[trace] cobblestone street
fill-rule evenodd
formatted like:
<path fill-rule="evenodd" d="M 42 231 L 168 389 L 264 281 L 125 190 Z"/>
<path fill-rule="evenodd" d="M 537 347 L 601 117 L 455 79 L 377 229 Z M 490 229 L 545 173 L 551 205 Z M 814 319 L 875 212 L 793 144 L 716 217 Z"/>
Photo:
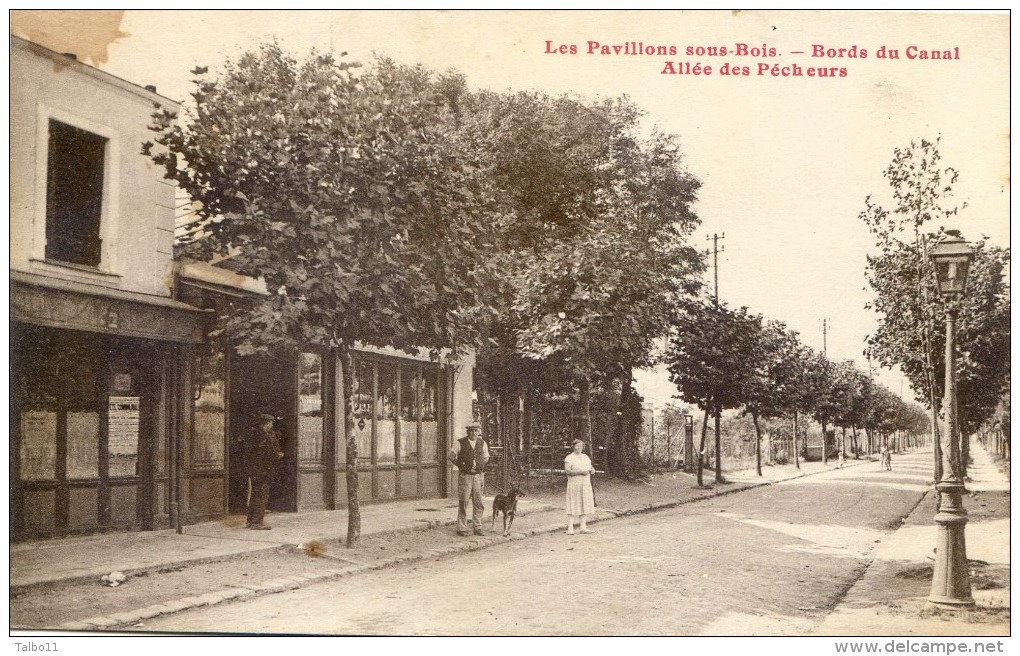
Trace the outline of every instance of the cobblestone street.
<path fill-rule="evenodd" d="M 725 496 L 671 510 L 595 524 L 592 535 L 552 534 L 455 556 L 396 567 L 266 597 L 146 621 L 143 631 L 316 634 L 459 635 L 802 635 L 817 626 L 865 570 L 872 549 L 912 511 L 924 494 L 924 463 L 902 464 L 894 473 L 854 467 Z"/>

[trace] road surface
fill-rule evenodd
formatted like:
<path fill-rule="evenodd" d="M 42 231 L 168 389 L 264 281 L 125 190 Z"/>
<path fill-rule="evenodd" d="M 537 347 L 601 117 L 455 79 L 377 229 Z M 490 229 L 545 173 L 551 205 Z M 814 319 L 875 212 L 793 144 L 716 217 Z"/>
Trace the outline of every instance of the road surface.
<path fill-rule="evenodd" d="M 903 460 L 893 472 L 882 472 L 876 463 L 842 469 L 689 504 L 675 509 L 599 522 L 591 535 L 551 534 L 439 559 L 408 564 L 246 601 L 199 609 L 147 621 L 140 631 L 344 635 L 802 635 L 815 628 L 865 570 L 871 549 L 917 505 L 925 491 L 930 463 Z"/>

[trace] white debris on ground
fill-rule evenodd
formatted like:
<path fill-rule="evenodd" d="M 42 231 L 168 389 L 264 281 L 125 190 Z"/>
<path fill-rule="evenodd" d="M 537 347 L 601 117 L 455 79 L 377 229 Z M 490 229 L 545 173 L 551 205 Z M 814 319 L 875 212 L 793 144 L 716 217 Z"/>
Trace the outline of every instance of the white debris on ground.
<path fill-rule="evenodd" d="M 110 587 L 114 587 L 118 586 L 126 580 L 127 576 L 122 572 L 118 571 L 114 571 L 101 577 L 101 581 Z"/>

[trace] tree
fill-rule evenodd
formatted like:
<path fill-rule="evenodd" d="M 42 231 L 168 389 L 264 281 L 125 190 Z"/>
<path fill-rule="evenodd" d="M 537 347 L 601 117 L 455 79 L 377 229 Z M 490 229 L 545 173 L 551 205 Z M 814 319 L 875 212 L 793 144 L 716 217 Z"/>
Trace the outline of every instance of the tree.
<path fill-rule="evenodd" d="M 679 454 L 685 449 L 685 438 L 686 416 L 690 413 L 687 405 L 679 405 L 671 401 L 661 410 L 659 425 L 665 438 L 666 459 L 669 466 L 673 461 L 673 450 L 675 442 L 680 442 L 680 446 L 676 447 Z M 679 466 L 679 455 L 676 462 Z"/>
<path fill-rule="evenodd" d="M 746 307 L 731 311 L 724 303 L 717 304 L 704 299 L 686 303 L 683 311 L 673 318 L 673 332 L 665 359 L 669 373 L 682 398 L 698 405 L 707 414 L 714 414 L 716 430 L 715 457 L 716 464 L 715 482 L 723 482 L 721 470 L 720 416 L 723 409 L 740 407 L 749 397 L 749 371 L 755 367 L 753 352 L 760 318 L 749 314 Z M 698 486 L 703 484 L 702 477 L 705 428 L 703 424 L 699 453 Z"/>
<path fill-rule="evenodd" d="M 404 67 L 380 58 L 368 72 L 342 58 L 314 52 L 300 62 L 269 43 L 225 65 L 217 78 L 203 68 L 195 69 L 194 109 L 180 125 L 166 109 L 154 114 L 155 141 L 166 149 L 143 148 L 196 203 L 198 217 L 190 252 L 197 257 L 230 256 L 237 273 L 265 280 L 269 296 L 251 299 L 226 320 L 226 330 L 241 355 L 312 343 L 336 346 L 343 373 L 349 514 L 347 546 L 356 546 L 360 536 L 356 439 L 353 428 L 351 348 L 356 344 L 392 347 L 411 352 L 423 347 L 437 355 L 469 345 L 477 338 L 471 315 L 486 306 L 479 294 L 487 266 L 476 245 L 486 242 L 487 222 L 483 217 L 488 202 L 483 174 L 457 140 L 458 104 L 466 90 L 456 74 L 438 76 L 421 67 Z"/>
<path fill-rule="evenodd" d="M 912 388 L 924 397 L 932 413 L 932 433 L 938 435 L 935 418 L 940 410 L 944 376 L 935 375 L 940 368 L 944 370 L 944 335 L 945 309 L 935 287 L 935 277 L 926 253 L 941 238 L 942 230 L 925 230 L 925 225 L 951 220 L 962 222 L 964 206 L 951 205 L 952 189 L 959 176 L 958 170 L 940 165 L 939 138 L 915 140 L 908 147 L 894 149 L 894 157 L 885 172 L 893 196 L 889 210 L 868 197 L 860 216 L 875 238 L 878 253 L 868 258 L 867 276 L 876 298 L 868 305 L 879 314 L 879 329 L 868 339 L 868 351 L 884 366 L 900 365 Z M 976 261 L 960 315 L 958 385 L 961 426 L 963 436 L 976 428 L 992 410 L 1009 372 L 1009 292 L 1002 273 L 1010 252 L 979 240 L 975 245 Z M 941 476 L 940 444 L 936 437 L 936 480 Z"/>
<path fill-rule="evenodd" d="M 924 381 L 919 387 L 913 378 L 911 384 L 915 391 L 925 397 L 931 410 L 932 433 L 936 436 L 934 442 L 935 480 L 941 477 L 941 447 L 936 419 L 939 407 L 929 325 L 923 314 L 929 310 L 931 296 L 929 287 L 923 282 L 932 276 L 930 266 L 924 256 L 925 244 L 920 228 L 932 219 L 948 217 L 957 214 L 958 208 L 946 206 L 958 176 L 956 169 L 941 167 L 937 138 L 933 141 L 925 139 L 911 141 L 909 148 L 894 148 L 894 158 L 884 172 L 892 190 L 893 208 L 892 212 L 872 203 L 871 195 L 865 199 L 865 210 L 859 215 L 876 239 L 876 244 L 883 256 L 902 249 L 912 239 L 913 255 L 909 264 L 912 271 L 905 280 L 912 281 L 910 295 L 901 301 L 911 306 L 912 327 L 920 339 L 920 348 L 916 350 L 899 348 L 898 360 L 923 362 Z M 869 279 L 870 285 L 878 291 L 875 283 Z M 869 259 L 869 272 L 874 263 Z M 888 362 L 880 359 L 881 363 L 889 366 Z"/>
<path fill-rule="evenodd" d="M 479 379 L 505 394 L 526 396 L 552 378 L 576 393 L 585 423 L 584 437 L 590 437 L 591 389 L 620 389 L 619 420 L 609 464 L 612 473 L 628 474 L 636 463 L 636 395 L 631 389 L 632 368 L 654 362 L 653 341 L 666 332 L 666 318 L 677 297 L 695 290 L 702 260 L 685 242 L 698 220 L 690 209 L 698 183 L 682 168 L 680 152 L 671 136 L 657 134 L 646 140 L 636 138 L 638 111 L 626 98 L 588 103 L 569 96 L 551 97 L 534 93 L 478 94 L 473 97 L 465 134 L 482 161 L 488 162 L 499 203 L 495 242 L 488 255 L 501 277 L 492 284 L 499 312 L 491 317 L 486 345 L 479 355 Z"/>
<path fill-rule="evenodd" d="M 898 364 L 914 390 L 924 391 L 930 383 L 936 409 L 941 406 L 944 376 L 929 376 L 927 366 L 930 361 L 935 373 L 944 370 L 944 357 L 946 308 L 935 287 L 934 275 L 927 264 L 921 269 L 927 274 L 920 283 L 927 288 L 927 304 L 919 306 L 911 301 L 918 297 L 911 292 L 917 283 L 915 263 L 918 253 L 912 244 L 903 244 L 883 255 L 869 258 L 869 281 L 877 293 L 871 307 L 882 315 L 878 329 L 868 340 L 869 351 L 885 365 Z M 958 401 L 962 435 L 970 434 L 992 414 L 1009 373 L 1009 292 L 1003 274 L 1009 258 L 1009 249 L 1002 249 L 980 241 L 974 244 L 975 261 L 971 268 L 967 293 L 962 297 L 958 325 L 957 342 L 960 354 L 957 365 Z M 933 245 L 943 237 L 939 232 L 925 235 L 925 242 Z"/>
<path fill-rule="evenodd" d="M 788 354 L 789 372 L 793 380 L 787 388 L 789 392 L 790 409 L 794 416 L 794 448 L 797 466 L 799 469 L 799 455 L 797 441 L 800 415 L 810 416 L 814 415 L 823 398 L 827 369 L 827 361 L 818 353 L 798 341 L 792 347 Z M 824 453 L 824 429 L 823 431 L 823 455 Z"/>
<path fill-rule="evenodd" d="M 760 420 L 774 418 L 797 411 L 799 390 L 803 382 L 803 363 L 799 355 L 802 348 L 796 333 L 789 331 L 783 323 L 774 320 L 765 322 L 758 318 L 757 325 L 748 326 L 751 330 L 757 332 L 757 336 L 747 353 L 748 371 L 748 389 L 744 410 L 752 416 L 756 433 L 756 473 L 761 477 L 761 443 L 762 439 Z M 796 436 L 793 450 L 796 450 Z"/>

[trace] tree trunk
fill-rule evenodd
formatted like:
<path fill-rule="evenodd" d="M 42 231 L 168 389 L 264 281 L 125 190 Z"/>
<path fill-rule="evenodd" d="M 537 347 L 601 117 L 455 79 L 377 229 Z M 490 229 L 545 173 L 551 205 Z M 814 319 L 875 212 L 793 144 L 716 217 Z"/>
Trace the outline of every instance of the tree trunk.
<path fill-rule="evenodd" d="M 582 413 L 582 437 L 588 446 L 592 459 L 593 467 L 594 465 L 594 452 L 592 442 L 592 421 L 591 414 L 590 383 L 586 377 L 581 381 L 580 392 L 580 401 Z"/>
<path fill-rule="evenodd" d="M 717 405 L 715 412 L 715 480 L 718 484 L 724 482 L 721 466 L 721 436 L 720 432 L 721 414 L 721 410 Z"/>
<path fill-rule="evenodd" d="M 654 414 L 654 410 L 653 410 L 650 434 L 651 435 L 650 444 L 650 464 L 653 469 L 656 467 L 655 456 L 655 433 Z"/>
<path fill-rule="evenodd" d="M 967 480 L 968 465 L 970 446 L 970 435 L 964 435 L 961 430 L 960 438 L 961 444 L 961 465 L 963 479 Z"/>
<path fill-rule="evenodd" d="M 827 465 L 827 429 L 826 422 L 822 421 L 821 423 L 822 431 L 822 461 L 823 465 Z"/>
<path fill-rule="evenodd" d="M 753 409 L 751 413 L 756 433 L 756 473 L 760 478 L 762 475 L 762 461 L 761 446 L 762 436 L 758 419 L 757 414 Z"/>
<path fill-rule="evenodd" d="M 627 476 L 634 474 L 639 468 L 640 459 L 639 440 L 641 417 L 641 406 L 633 386 L 633 369 L 627 368 L 621 379 L 621 389 L 624 402 L 624 422 L 623 443 L 625 451 L 625 463 Z"/>
<path fill-rule="evenodd" d="M 800 465 L 798 443 L 798 434 L 799 414 L 796 410 L 794 414 L 793 437 L 793 447 L 795 463 L 797 469 L 800 470 Z"/>
<path fill-rule="evenodd" d="M 528 476 L 530 471 L 533 467 L 531 460 L 532 446 L 532 419 L 534 410 L 533 406 L 535 401 L 533 396 L 530 392 L 526 392 L 525 397 L 525 410 L 523 414 L 524 429 L 523 436 L 523 445 L 522 449 L 525 459 L 525 475 Z"/>
<path fill-rule="evenodd" d="M 625 396 L 622 392 L 616 416 L 616 420 L 612 436 L 610 443 L 610 447 L 607 459 L 607 467 L 608 473 L 617 476 L 624 476 L 626 472 L 626 455 L 624 445 Z"/>
<path fill-rule="evenodd" d="M 698 458 L 697 473 L 697 481 L 699 487 L 704 487 L 703 479 L 704 459 L 704 453 L 707 431 L 708 413 L 708 404 L 704 412 L 703 428 L 702 429 L 699 449 L 697 454 Z"/>
<path fill-rule="evenodd" d="M 348 529 L 346 543 L 346 548 L 354 548 L 358 546 L 361 534 L 361 522 L 357 465 L 358 453 L 358 444 L 354 429 L 354 414 L 353 385 L 354 377 L 353 358 L 347 340 L 339 340 L 338 355 L 341 365 L 342 390 L 344 406 L 344 431 L 346 443 L 346 475 L 348 502 Z"/>

